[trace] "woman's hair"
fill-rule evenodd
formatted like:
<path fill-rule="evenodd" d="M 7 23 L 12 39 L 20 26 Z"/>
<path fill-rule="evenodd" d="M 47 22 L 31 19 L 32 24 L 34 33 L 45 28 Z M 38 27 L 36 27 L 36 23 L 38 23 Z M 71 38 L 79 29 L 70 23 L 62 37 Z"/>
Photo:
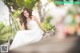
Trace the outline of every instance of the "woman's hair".
<path fill-rule="evenodd" d="M 24 15 L 24 11 L 27 11 L 29 13 L 29 17 L 31 20 L 32 13 L 33 12 L 27 9 L 28 8 L 23 8 L 21 13 L 21 17 L 22 21 L 21 23 L 24 24 L 24 28 L 27 29 L 27 19 Z"/>

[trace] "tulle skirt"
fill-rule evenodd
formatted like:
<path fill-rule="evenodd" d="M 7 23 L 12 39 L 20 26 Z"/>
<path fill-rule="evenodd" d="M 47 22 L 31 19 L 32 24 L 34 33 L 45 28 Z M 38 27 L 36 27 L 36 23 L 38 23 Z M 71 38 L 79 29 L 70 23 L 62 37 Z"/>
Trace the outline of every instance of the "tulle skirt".
<path fill-rule="evenodd" d="M 10 47 L 10 50 L 21 46 L 27 44 L 25 45 L 36 42 L 40 40 L 41 40 L 43 32 L 39 31 L 31 30 L 20 30 L 22 31 L 18 31 L 16 34 Z"/>

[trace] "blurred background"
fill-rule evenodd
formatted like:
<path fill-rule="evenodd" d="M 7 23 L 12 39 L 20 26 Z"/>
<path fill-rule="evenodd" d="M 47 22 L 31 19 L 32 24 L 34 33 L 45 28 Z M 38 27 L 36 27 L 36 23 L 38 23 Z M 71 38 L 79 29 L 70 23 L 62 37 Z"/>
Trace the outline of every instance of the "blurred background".
<path fill-rule="evenodd" d="M 57 32 L 59 30 L 65 34 L 65 36 L 75 36 L 73 35 L 78 36 L 80 36 L 80 0 L 0 0 L 0 44 L 2 44 L 8 40 L 9 38 L 13 39 L 17 31 L 20 30 L 17 24 L 17 23 L 16 19 L 17 20 L 20 13 L 21 13 L 21 9 L 24 7 L 25 7 L 31 10 L 33 15 L 35 15 L 43 25 L 46 29 L 47 30 L 54 31 L 52 32 L 56 31 Z M 68 2 L 73 2 L 71 3 L 66 3 Z M 77 2 L 79 3 L 74 3 Z M 61 2 L 63 3 L 60 3 Z"/>

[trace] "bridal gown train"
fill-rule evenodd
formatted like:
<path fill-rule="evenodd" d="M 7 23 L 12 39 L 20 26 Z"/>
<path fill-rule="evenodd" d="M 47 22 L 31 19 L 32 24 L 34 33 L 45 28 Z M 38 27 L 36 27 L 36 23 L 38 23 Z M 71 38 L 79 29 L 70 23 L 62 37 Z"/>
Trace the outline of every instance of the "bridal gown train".
<path fill-rule="evenodd" d="M 10 47 L 10 50 L 18 47 L 23 45 L 31 43 L 36 42 L 40 40 L 41 40 L 41 39 L 43 35 L 42 36 L 43 32 L 42 30 L 41 30 L 36 22 L 37 21 L 31 20 L 27 25 L 29 29 L 30 30 L 21 30 L 17 32 Z"/>

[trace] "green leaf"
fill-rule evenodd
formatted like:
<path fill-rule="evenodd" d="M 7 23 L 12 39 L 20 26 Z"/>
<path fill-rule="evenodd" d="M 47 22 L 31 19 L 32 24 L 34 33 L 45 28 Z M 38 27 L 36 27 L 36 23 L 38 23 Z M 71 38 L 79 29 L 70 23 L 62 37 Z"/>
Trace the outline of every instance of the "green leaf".
<path fill-rule="evenodd" d="M 12 30 L 11 26 L 7 26 L 2 23 L 0 23 L 0 44 L 1 44 L 8 40 L 8 37 L 12 35 Z M 4 26 L 4 27 L 3 28 L 3 26 Z"/>
<path fill-rule="evenodd" d="M 25 7 L 31 10 L 32 10 L 36 3 L 37 2 L 40 0 L 16 0 L 16 4 L 17 2 L 18 6 L 23 7 Z"/>

